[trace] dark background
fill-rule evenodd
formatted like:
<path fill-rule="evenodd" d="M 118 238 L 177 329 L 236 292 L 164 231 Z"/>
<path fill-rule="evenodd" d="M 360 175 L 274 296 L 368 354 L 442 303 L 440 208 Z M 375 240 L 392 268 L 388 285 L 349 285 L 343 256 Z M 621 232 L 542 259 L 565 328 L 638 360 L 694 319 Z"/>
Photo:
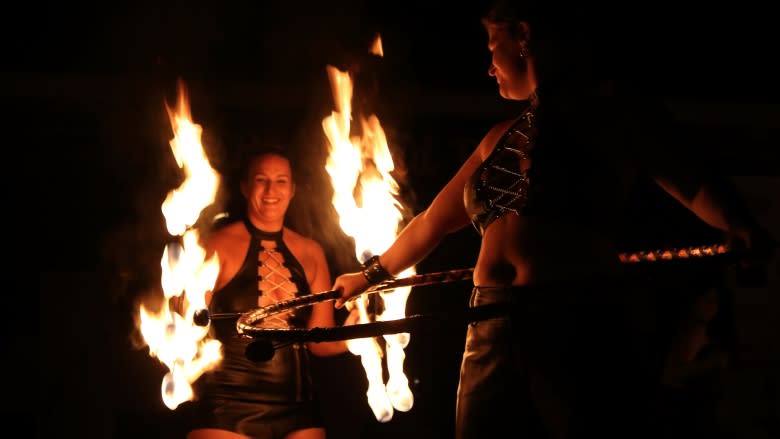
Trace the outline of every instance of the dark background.
<path fill-rule="evenodd" d="M 3 334 L 6 384 L 2 404 L 4 418 L 41 436 L 124 437 L 183 437 L 184 414 L 166 409 L 158 396 L 164 368 L 144 350 L 133 323 L 139 302 L 159 295 L 159 262 L 167 237 L 160 206 L 167 192 L 178 185 L 180 176 L 167 143 L 172 137 L 164 102 L 174 103 L 178 78 L 187 84 L 193 116 L 204 128 L 204 144 L 214 165 L 231 185 L 241 147 L 249 138 L 276 139 L 292 146 L 300 158 L 300 185 L 294 208 L 296 226 L 323 242 L 335 274 L 351 267 L 352 250 L 335 223 L 322 167 L 327 151 L 320 124 L 332 107 L 325 65 L 359 68 L 355 107 L 378 114 L 395 155 L 407 205 L 413 214 L 425 207 L 495 120 L 512 115 L 515 107 L 497 97 L 494 81 L 486 75 L 489 59 L 474 3 L 459 6 L 446 2 L 338 2 L 154 2 L 36 5 L 21 17 L 6 15 L 1 91 L 10 121 L 8 143 L 28 166 L 7 162 L 7 216 L 26 237 L 11 257 L 22 269 L 8 276 L 19 280 L 28 265 L 40 266 L 38 296 L 22 283 L 7 295 Z M 613 63 L 666 105 L 693 153 L 707 166 L 732 177 L 763 224 L 779 236 L 778 69 L 774 68 L 777 40 L 772 13 L 758 2 L 741 2 L 717 8 L 711 3 L 656 2 L 622 7 L 589 3 L 581 19 L 590 21 L 592 31 L 615 45 Z M 412 334 L 405 365 L 415 396 L 415 407 L 384 425 L 375 421 L 364 399 L 365 383 L 358 358 L 348 355 L 316 361 L 333 437 L 450 437 L 463 327 L 435 326 Z M 739 361 L 717 379 L 716 419 L 746 438 L 780 436 L 780 356 L 775 346 L 779 305 L 775 256 L 767 283 L 751 287 L 737 282 L 733 266 L 702 270 L 728 287 L 727 327 Z M 639 248 L 709 242 L 720 237 L 650 186 L 640 188 L 624 246 Z M 450 237 L 417 268 L 419 273 L 472 266 L 479 238 L 469 229 Z M 465 306 L 469 289 L 463 284 L 420 288 L 410 297 L 408 313 L 445 311 Z M 380 60 L 364 54 L 375 33 L 382 36 L 385 56 Z M 236 198 L 225 188 L 219 203 L 228 207 Z M 29 181 L 38 185 L 35 195 L 23 189 Z"/>

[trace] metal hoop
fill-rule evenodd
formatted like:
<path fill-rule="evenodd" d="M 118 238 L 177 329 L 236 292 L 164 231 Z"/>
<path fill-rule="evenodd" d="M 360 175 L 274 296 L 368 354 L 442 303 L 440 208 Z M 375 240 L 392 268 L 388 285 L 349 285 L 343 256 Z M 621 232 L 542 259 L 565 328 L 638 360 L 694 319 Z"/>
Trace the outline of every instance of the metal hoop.
<path fill-rule="evenodd" d="M 315 341 L 331 341 L 407 332 L 406 326 L 413 326 L 421 320 L 441 317 L 433 314 L 415 315 L 396 320 L 357 324 L 344 327 L 322 328 L 259 328 L 254 325 L 268 317 L 323 302 L 335 300 L 340 297 L 340 292 L 335 290 L 323 292 L 279 302 L 241 314 L 236 323 L 237 332 L 241 335 L 253 337 L 266 337 L 274 340 Z M 628 265 L 643 265 L 649 263 L 695 259 L 740 258 L 746 255 L 735 251 L 722 244 L 713 244 L 693 247 L 675 248 L 619 254 L 620 261 Z M 370 287 L 361 294 L 371 294 L 408 286 L 420 286 L 467 280 L 472 278 L 474 268 L 465 268 L 392 279 Z M 467 316 L 447 316 L 448 319 L 465 318 L 472 321 L 492 315 L 490 311 L 478 307 L 467 310 Z"/>
<path fill-rule="evenodd" d="M 464 310 L 445 313 L 415 314 L 400 319 L 326 328 L 318 327 L 309 329 L 303 328 L 291 328 L 287 329 L 271 328 L 252 328 L 245 335 L 253 338 L 264 339 L 282 343 L 291 342 L 313 342 L 334 341 L 381 336 L 388 334 L 397 334 L 427 327 L 433 322 L 459 324 L 492 318 L 507 314 L 511 310 L 502 303 L 498 303 L 468 308 Z"/>
<path fill-rule="evenodd" d="M 237 332 L 242 335 L 278 334 L 283 331 L 296 332 L 296 328 L 259 328 L 254 325 L 268 317 L 323 302 L 335 300 L 340 297 L 340 291 L 331 290 L 323 292 L 282 301 L 241 314 L 236 323 Z M 466 268 L 411 276 L 404 278 L 391 279 L 368 288 L 363 294 L 371 294 L 409 286 L 420 286 L 467 280 L 472 279 L 473 268 Z M 302 329 L 306 331 L 312 330 Z"/>

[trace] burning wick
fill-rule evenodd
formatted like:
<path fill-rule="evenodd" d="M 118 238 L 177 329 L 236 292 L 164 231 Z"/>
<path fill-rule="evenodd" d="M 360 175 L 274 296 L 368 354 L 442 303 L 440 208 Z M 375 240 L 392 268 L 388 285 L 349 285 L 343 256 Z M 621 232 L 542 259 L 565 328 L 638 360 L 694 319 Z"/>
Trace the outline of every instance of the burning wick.
<path fill-rule="evenodd" d="M 195 311 L 193 315 L 193 323 L 200 327 L 206 326 L 210 323 L 211 319 L 210 314 L 206 308 Z"/>
<path fill-rule="evenodd" d="M 255 340 L 246 347 L 245 354 L 246 358 L 254 362 L 263 362 L 268 361 L 273 358 L 276 348 L 271 341 L 265 340 Z M 211 320 L 211 316 L 209 310 L 205 308 L 194 311 L 193 318 L 193 323 L 202 327 L 208 326 Z M 232 314 L 227 317 L 237 317 L 239 314 L 233 315 Z M 216 318 L 221 317 L 218 314 Z M 169 386 L 173 384 L 170 382 Z"/>

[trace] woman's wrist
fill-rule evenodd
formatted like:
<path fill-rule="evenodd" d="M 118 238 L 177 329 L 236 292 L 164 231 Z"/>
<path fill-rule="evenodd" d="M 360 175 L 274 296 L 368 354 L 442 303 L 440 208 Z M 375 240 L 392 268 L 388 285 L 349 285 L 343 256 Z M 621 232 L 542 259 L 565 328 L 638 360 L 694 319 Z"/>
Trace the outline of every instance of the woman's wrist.
<path fill-rule="evenodd" d="M 381 264 L 379 260 L 379 256 L 375 255 L 368 259 L 363 265 L 362 274 L 368 282 L 370 287 L 372 286 L 393 278 L 393 277 Z"/>

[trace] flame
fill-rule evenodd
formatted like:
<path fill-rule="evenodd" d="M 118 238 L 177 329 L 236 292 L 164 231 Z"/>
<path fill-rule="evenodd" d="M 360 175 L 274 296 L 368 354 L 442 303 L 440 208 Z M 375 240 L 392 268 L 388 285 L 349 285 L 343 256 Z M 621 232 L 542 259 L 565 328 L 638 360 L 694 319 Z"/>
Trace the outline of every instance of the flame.
<path fill-rule="evenodd" d="M 382 45 L 381 36 L 377 35 L 369 50 L 370 54 L 376 55 L 380 57 L 383 57 L 383 49 Z"/>
<path fill-rule="evenodd" d="M 728 247 L 724 244 L 707 245 L 681 248 L 660 249 L 652 251 L 643 251 L 631 253 L 619 253 L 620 261 L 627 263 L 646 262 L 654 262 L 658 260 L 670 260 L 696 258 L 709 256 L 722 255 L 729 251 Z"/>
<path fill-rule="evenodd" d="M 216 256 L 206 260 L 206 253 L 199 243 L 199 232 L 193 227 L 203 209 L 214 203 L 221 178 L 211 167 L 200 141 L 202 130 L 200 125 L 193 123 L 184 86 L 180 81 L 178 106 L 175 112 L 167 108 L 174 134 L 170 145 L 179 167 L 184 171 L 185 179 L 179 187 L 169 192 L 162 206 L 168 231 L 171 235 L 179 237 L 178 242 L 169 244 L 165 247 L 161 261 L 162 273 L 161 280 L 164 298 L 158 312 L 151 311 L 142 304 L 139 309 L 140 321 L 140 330 L 152 356 L 158 358 L 168 369 L 161 386 L 162 400 L 171 411 L 183 402 L 193 398 L 192 383 L 204 372 L 216 366 L 222 358 L 220 341 L 207 338 L 208 326 L 194 325 L 193 318 L 195 312 L 206 308 L 205 294 L 213 288 L 217 277 L 219 265 Z M 173 299 L 181 305 L 172 310 L 170 304 Z"/>
<path fill-rule="evenodd" d="M 345 233 L 354 238 L 356 256 L 361 263 L 373 254 L 380 254 L 390 246 L 400 230 L 403 205 L 398 201 L 399 186 L 392 176 L 394 165 L 381 124 L 376 116 L 360 117 L 361 137 L 351 136 L 353 82 L 349 74 L 327 65 L 327 72 L 331 85 L 336 109 L 321 122 L 329 144 L 329 155 L 326 165 L 334 191 L 332 202 L 338 213 L 340 226 Z M 413 404 L 413 395 L 408 385 L 408 380 L 403 371 L 404 351 L 410 340 L 409 333 L 384 335 L 384 349 L 374 337 L 347 340 L 348 349 L 355 355 L 359 355 L 368 379 L 367 400 L 376 418 L 379 422 L 387 422 L 392 418 L 393 410 L 409 411 Z M 375 316 L 377 320 L 403 319 L 410 286 L 380 293 L 386 310 Z M 367 310 L 368 298 L 364 295 L 351 303 L 358 308 L 361 324 L 371 321 Z M 388 382 L 383 382 L 382 356 L 387 360 Z M 405 276 L 413 275 L 415 271 L 413 266 L 400 275 Z M 381 42 L 378 38 L 372 50 L 381 51 Z"/>

